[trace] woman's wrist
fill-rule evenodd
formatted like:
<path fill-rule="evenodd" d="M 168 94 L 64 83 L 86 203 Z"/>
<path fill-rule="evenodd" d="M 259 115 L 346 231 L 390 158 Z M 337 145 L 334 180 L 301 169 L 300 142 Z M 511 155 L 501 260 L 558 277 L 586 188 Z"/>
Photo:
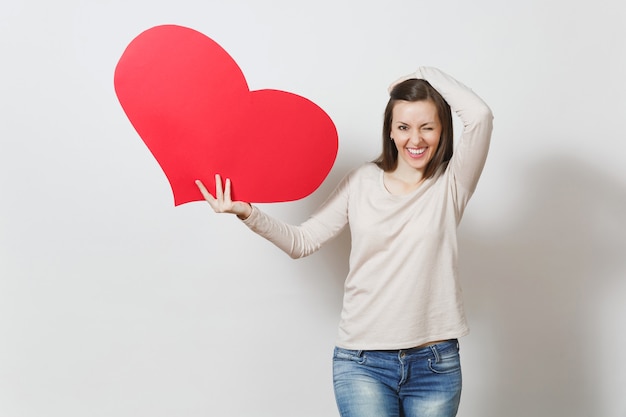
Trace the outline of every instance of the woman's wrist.
<path fill-rule="evenodd" d="M 246 220 L 252 213 L 252 207 L 250 203 L 241 203 L 241 204 L 244 208 L 242 212 L 237 213 L 237 217 L 242 220 Z"/>

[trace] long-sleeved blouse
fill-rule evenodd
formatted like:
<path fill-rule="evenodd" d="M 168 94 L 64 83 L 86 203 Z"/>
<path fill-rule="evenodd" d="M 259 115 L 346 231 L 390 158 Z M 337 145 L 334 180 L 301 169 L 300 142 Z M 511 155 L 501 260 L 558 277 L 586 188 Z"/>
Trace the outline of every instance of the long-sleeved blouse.
<path fill-rule="evenodd" d="M 490 109 L 471 89 L 436 68 L 420 67 L 411 77 L 425 79 L 442 95 L 461 120 L 464 129 L 455 147 L 452 159 L 433 177 L 424 181 L 416 190 L 406 195 L 393 195 L 385 188 L 382 170 L 372 163 L 365 164 L 350 172 L 312 216 L 300 225 L 290 225 L 271 217 L 254 206 L 251 214 L 243 223 L 294 258 L 304 257 L 316 251 L 349 224 L 351 235 L 351 248 L 348 274 L 345 281 L 343 305 L 336 346 L 348 349 L 371 350 L 405 349 L 433 341 L 462 337 L 469 331 L 464 311 L 457 264 L 458 256 L 457 229 L 465 208 L 476 187 L 488 153 L 493 117 Z"/>

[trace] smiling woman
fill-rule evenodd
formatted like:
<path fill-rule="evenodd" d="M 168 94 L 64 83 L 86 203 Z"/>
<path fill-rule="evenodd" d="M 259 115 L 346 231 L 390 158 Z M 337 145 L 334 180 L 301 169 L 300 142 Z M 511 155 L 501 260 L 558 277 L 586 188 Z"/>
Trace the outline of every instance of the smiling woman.
<path fill-rule="evenodd" d="M 488 150 L 492 128 L 492 114 L 487 105 L 469 89 L 438 69 L 423 67 L 392 88 L 385 113 L 382 156 L 374 163 L 368 163 L 350 172 L 321 207 L 301 226 L 290 225 L 273 218 L 247 203 L 231 200 L 231 182 L 227 179 L 223 191 L 219 176 L 216 196 L 211 195 L 200 181 L 196 183 L 215 212 L 235 213 L 254 231 L 275 244 L 294 259 L 312 254 L 349 224 L 352 238 L 350 269 L 346 278 L 344 300 L 334 358 L 334 387 L 338 407 L 342 417 L 415 417 L 427 414 L 436 417 L 451 417 L 457 414 L 461 391 L 461 370 L 457 339 L 468 333 L 457 272 L 457 227 L 480 176 Z M 453 155 L 451 111 L 448 102 L 460 116 L 465 127 L 458 152 Z"/>
<path fill-rule="evenodd" d="M 424 101 L 397 101 L 393 107 L 390 140 L 395 144 L 397 157 L 395 169 L 385 172 L 384 177 L 386 189 L 393 194 L 406 194 L 416 189 L 425 177 L 425 173 L 438 150 L 442 129 L 436 107 L 432 101 L 422 100 Z"/>
<path fill-rule="evenodd" d="M 419 151 L 416 147 L 412 152 L 410 147 L 406 150 L 399 148 L 395 139 L 408 141 L 412 139 L 411 146 L 423 144 L 421 140 L 427 138 L 430 144 L 425 158 L 419 158 L 422 166 L 417 168 L 417 172 L 401 169 L 404 173 L 400 172 L 396 175 L 400 177 L 408 176 L 404 181 L 410 184 L 418 183 L 424 178 L 432 177 L 441 164 L 451 160 L 453 149 L 453 126 L 450 106 L 437 90 L 427 80 L 416 78 L 409 78 L 395 83 L 390 90 L 390 99 L 385 109 L 384 115 L 382 137 L 382 153 L 375 162 L 383 170 L 387 173 L 394 172 L 398 169 L 398 156 L 400 151 L 403 159 L 407 151 L 413 155 L 419 155 L 428 148 L 422 146 Z M 430 129 L 436 130 L 434 135 L 427 134 Z M 417 130 L 413 132 L 409 131 L 412 125 Z"/>

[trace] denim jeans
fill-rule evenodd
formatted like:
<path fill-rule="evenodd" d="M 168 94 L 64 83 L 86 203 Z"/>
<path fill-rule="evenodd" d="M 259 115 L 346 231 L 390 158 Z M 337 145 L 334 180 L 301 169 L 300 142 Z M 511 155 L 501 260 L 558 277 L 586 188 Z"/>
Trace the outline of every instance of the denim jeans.
<path fill-rule="evenodd" d="M 336 400 L 341 417 L 454 417 L 458 409 L 461 393 L 462 381 L 458 341 L 454 339 L 424 347 L 411 349 L 390 351 L 370 351 L 348 350 L 336 346 L 333 357 L 333 380 Z"/>

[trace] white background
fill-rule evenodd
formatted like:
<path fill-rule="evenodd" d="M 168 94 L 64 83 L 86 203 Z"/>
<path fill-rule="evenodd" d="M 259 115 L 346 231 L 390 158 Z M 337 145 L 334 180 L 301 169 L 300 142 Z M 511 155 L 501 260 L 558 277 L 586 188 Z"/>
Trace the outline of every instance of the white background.
<path fill-rule="evenodd" d="M 420 65 L 438 66 L 473 88 L 494 109 L 495 125 L 492 148 L 483 176 L 460 229 L 462 277 L 472 334 L 461 341 L 465 384 L 460 417 L 540 416 L 626 417 L 626 363 L 624 359 L 626 303 L 626 178 L 624 122 L 626 118 L 626 15 L 619 0 L 506 2 L 497 0 L 363 1 L 150 0 L 84 1 L 5 0 L 0 11 L 0 417 L 336 416 L 331 379 L 331 355 L 338 321 L 349 240 L 346 233 L 309 258 L 295 262 L 230 216 L 214 214 L 204 202 L 175 207 L 167 180 L 122 111 L 113 89 L 113 70 L 126 45 L 141 32 L 155 25 L 170 23 L 191 27 L 216 40 L 239 63 L 252 89 L 274 88 L 305 96 L 324 108 L 336 124 L 340 138 L 338 158 L 328 178 L 315 193 L 301 201 L 261 206 L 269 213 L 291 222 L 303 221 L 349 169 L 377 156 L 387 84 Z"/>

